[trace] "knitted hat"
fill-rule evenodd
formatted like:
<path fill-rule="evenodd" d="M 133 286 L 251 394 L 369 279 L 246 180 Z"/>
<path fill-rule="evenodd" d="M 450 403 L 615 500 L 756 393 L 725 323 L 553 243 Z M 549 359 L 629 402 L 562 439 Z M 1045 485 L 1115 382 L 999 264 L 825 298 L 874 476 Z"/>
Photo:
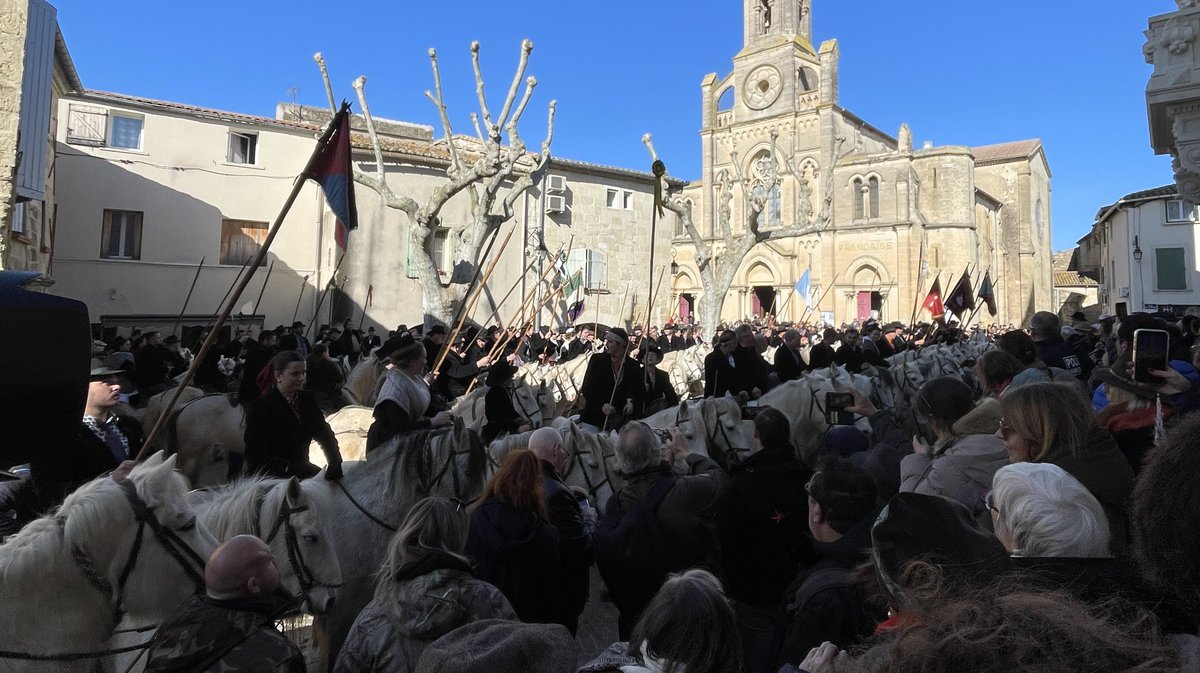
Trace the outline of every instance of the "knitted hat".
<path fill-rule="evenodd" d="M 576 669 L 576 644 L 567 629 L 557 624 L 527 624 L 516 621 L 489 619 L 466 624 L 442 636 L 428 646 L 417 661 L 414 673 L 570 673 Z"/>

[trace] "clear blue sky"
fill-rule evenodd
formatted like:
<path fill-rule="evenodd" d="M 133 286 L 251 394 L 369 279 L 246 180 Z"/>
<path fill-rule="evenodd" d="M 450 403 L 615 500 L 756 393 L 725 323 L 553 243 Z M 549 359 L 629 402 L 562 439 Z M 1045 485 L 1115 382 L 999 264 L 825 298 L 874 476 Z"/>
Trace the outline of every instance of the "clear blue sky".
<path fill-rule="evenodd" d="M 324 106 L 324 92 L 311 54 L 321 50 L 329 63 L 336 96 L 353 100 L 352 79 L 367 74 L 368 100 L 375 115 L 439 126 L 435 109 L 422 94 L 433 85 L 426 49 L 437 48 L 456 132 L 470 132 L 468 114 L 477 108 L 468 45 L 480 40 L 491 108 L 497 112 L 512 75 L 522 37 L 536 43 L 529 70 L 540 82 L 521 131 L 535 149 L 544 134 L 546 104 L 552 98 L 560 101 L 553 153 L 561 157 L 646 170 L 650 162 L 639 138 L 649 130 L 672 174 L 690 180 L 699 176 L 699 83 L 707 72 L 727 73 L 742 37 L 741 0 L 550 2 L 546 0 L 406 2 L 270 2 L 211 0 L 203 2 L 52 0 L 79 73 L 86 87 L 271 117 L 276 102 L 292 100 L 292 87 L 299 102 Z M 1127 193 L 1172 182 L 1169 159 L 1151 154 L 1143 94 L 1150 70 L 1141 53 L 1148 16 L 1175 10 L 1171 0 L 1067 0 L 925 0 L 918 2 L 814 0 L 814 41 L 838 38 L 841 51 L 840 104 L 893 136 L 902 122 L 911 124 L 915 143 L 978 145 L 1041 137 L 1052 169 L 1053 241 L 1056 250 L 1069 247 L 1087 231 L 1098 209 Z"/>

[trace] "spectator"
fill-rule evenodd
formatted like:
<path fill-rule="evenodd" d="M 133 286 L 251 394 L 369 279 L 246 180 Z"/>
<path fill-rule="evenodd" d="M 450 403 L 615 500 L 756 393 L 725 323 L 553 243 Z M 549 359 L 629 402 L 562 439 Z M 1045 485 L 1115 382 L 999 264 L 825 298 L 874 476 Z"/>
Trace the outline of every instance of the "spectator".
<path fill-rule="evenodd" d="M 275 628 L 274 621 L 295 607 L 275 593 L 280 588 L 280 577 L 270 548 L 255 536 L 239 535 L 218 547 L 209 558 L 204 570 L 206 594 L 192 598 L 158 627 L 148 650 L 145 671 L 149 673 L 214 673 L 218 671 L 268 671 L 292 673 L 304 673 L 307 669 L 304 656 L 297 647 Z"/>
<path fill-rule="evenodd" d="M 1090 377 L 1094 362 L 1090 357 L 1091 345 L 1082 341 L 1066 342 L 1060 332 L 1060 321 L 1054 313 L 1043 311 L 1034 314 L 1030 321 L 1031 337 L 1036 345 L 1038 358 L 1048 366 L 1063 369 L 1080 381 L 1086 383 Z"/>
<path fill-rule="evenodd" d="M 578 673 L 609 673 L 655 671 L 666 673 L 702 672 L 707 673 L 741 673 L 742 654 L 733 612 L 721 589 L 720 582 L 708 571 L 693 569 L 670 577 L 647 605 L 626 643 L 616 643 L 594 660 L 579 669 Z"/>
<path fill-rule="evenodd" d="M 296 350 L 302 357 L 306 357 L 311 352 L 312 346 L 304 333 L 305 325 L 300 321 L 293 321 L 289 332 L 281 337 L 279 341 L 279 346 L 280 350 Z"/>
<path fill-rule="evenodd" d="M 716 538 L 716 519 L 717 503 L 725 484 L 725 476 L 719 465 L 705 456 L 688 454 L 686 445 L 676 429 L 671 432 L 671 441 L 666 447 L 646 423 L 633 421 L 619 433 L 617 455 L 626 483 L 609 498 L 604 518 L 598 526 L 595 542 L 598 568 L 619 611 L 618 628 L 622 638 L 627 637 L 639 614 L 662 584 L 667 573 L 697 566 L 719 568 L 719 559 Z M 629 557 L 615 527 L 628 517 L 640 518 L 638 512 L 645 506 L 653 512 L 651 538 L 657 544 L 635 557 Z M 665 448 L 672 459 L 685 459 L 688 474 L 677 475 L 670 464 L 661 457 Z"/>
<path fill-rule="evenodd" d="M 545 493 L 549 520 L 558 532 L 559 556 L 564 581 L 563 592 L 557 602 L 560 612 L 557 622 L 565 626 L 574 636 L 578 625 L 578 618 L 587 602 L 590 588 L 590 568 L 595 558 L 591 533 L 595 525 L 596 512 L 587 503 L 586 497 L 581 497 L 564 483 L 562 476 L 567 470 L 567 455 L 560 432 L 551 426 L 536 429 L 529 438 L 529 450 L 539 459 L 542 472 L 542 484 Z"/>
<path fill-rule="evenodd" d="M 484 619 L 516 619 L 516 615 L 508 601 L 496 587 L 473 577 L 468 559 L 463 555 L 469 520 L 460 503 L 441 497 L 428 497 L 414 505 L 389 544 L 376 584 L 375 597 L 357 616 L 338 655 L 334 673 L 407 673 L 413 670 L 421 654 L 431 642 L 461 625 Z"/>
<path fill-rule="evenodd" d="M 1015 377 L 1025 370 L 1025 365 L 1013 355 L 1003 350 L 996 349 L 985 352 L 978 359 L 974 370 L 979 379 L 985 396 L 997 398 L 1014 382 Z"/>
<path fill-rule="evenodd" d="M 1041 382 L 1029 384 L 1010 389 L 1000 400 L 1002 416 L 997 436 L 1005 442 L 1010 462 L 1040 462 L 1058 465 L 1080 481 L 1103 506 L 1108 520 L 1114 553 L 1124 549 L 1126 530 L 1126 504 L 1132 488 L 1133 472 L 1124 456 L 1108 431 L 1096 425 L 1086 401 L 1073 385 Z"/>
<path fill-rule="evenodd" d="M 1157 399 L 1162 388 L 1161 384 L 1151 384 L 1134 381 L 1130 371 L 1131 355 L 1127 352 L 1119 356 L 1111 369 L 1097 369 L 1097 377 L 1105 384 L 1105 391 L 1109 404 L 1097 414 L 1097 423 L 1109 430 L 1136 475 L 1141 469 L 1146 456 L 1156 443 L 1156 428 L 1172 416 L 1173 408 Z"/>
<path fill-rule="evenodd" d="M 1106 517 L 1100 504 L 1080 482 L 1056 465 L 1024 462 L 1009 465 L 996 471 L 992 490 L 986 499 L 997 536 L 1013 556 L 1091 558 L 1109 556 L 1110 537 Z"/>
<path fill-rule="evenodd" d="M 992 399 L 976 406 L 972 403 L 972 390 L 958 378 L 948 376 L 934 379 L 923 385 L 914 399 L 913 408 L 919 423 L 931 430 L 935 438 L 931 446 L 918 436 L 913 439 L 914 454 L 902 458 L 900 491 L 942 496 L 954 500 L 972 510 L 978 522 L 990 528 L 991 520 L 986 509 L 980 506 L 980 498 L 990 490 L 994 473 L 1008 462 L 1005 443 L 996 436 L 1000 413 L 999 405 Z"/>
<path fill-rule="evenodd" d="M 524 624 L 520 622 L 496 619 L 487 619 L 463 625 L 441 637 L 428 646 L 419 659 L 413 673 L 564 673 L 571 671 L 576 661 L 575 642 L 565 628 L 556 624 Z"/>
<path fill-rule="evenodd" d="M 855 577 L 854 569 L 869 558 L 871 545 L 870 532 L 880 509 L 876 502 L 877 492 L 873 481 L 867 473 L 853 463 L 842 459 L 832 458 L 823 463 L 806 485 L 808 504 L 808 527 L 817 560 L 799 576 L 783 597 L 788 617 L 780 659 L 785 662 L 801 660 L 809 650 L 828 640 L 842 648 L 848 648 L 870 633 L 876 621 L 867 606 L 865 596 Z"/>
<path fill-rule="evenodd" d="M 478 577 L 496 586 L 507 597 L 522 622 L 557 623 L 563 613 L 560 604 L 564 587 L 559 552 L 559 534 L 549 520 L 541 466 L 538 457 L 529 451 L 513 451 L 506 455 L 481 496 L 470 508 L 471 522 L 466 549 L 467 556 L 473 561 Z"/>
<path fill-rule="evenodd" d="M 1013 377 L 1009 385 L 1014 386 L 1026 383 L 1066 379 L 1075 380 L 1073 376 L 1061 369 L 1051 370 L 1038 358 L 1036 345 L 1027 333 L 1019 330 L 1011 330 L 1000 335 L 996 340 L 996 344 L 999 349 L 1012 355 L 1024 366 L 1023 370 Z"/>

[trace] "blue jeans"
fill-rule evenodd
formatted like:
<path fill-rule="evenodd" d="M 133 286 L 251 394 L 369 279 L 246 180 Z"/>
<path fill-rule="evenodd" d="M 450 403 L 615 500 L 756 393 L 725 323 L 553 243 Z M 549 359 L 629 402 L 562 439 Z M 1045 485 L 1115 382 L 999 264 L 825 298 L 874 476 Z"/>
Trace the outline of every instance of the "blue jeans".
<path fill-rule="evenodd" d="M 746 673 L 774 673 L 777 669 L 774 664 L 781 646 L 783 616 L 777 607 L 761 607 L 753 606 L 734 600 L 735 619 L 742 642 L 744 667 Z"/>

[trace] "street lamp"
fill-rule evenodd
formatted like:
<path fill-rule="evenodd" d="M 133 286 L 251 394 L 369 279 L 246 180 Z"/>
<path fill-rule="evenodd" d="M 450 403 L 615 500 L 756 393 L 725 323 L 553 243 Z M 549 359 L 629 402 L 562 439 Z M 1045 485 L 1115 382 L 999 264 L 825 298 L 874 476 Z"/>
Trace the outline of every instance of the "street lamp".
<path fill-rule="evenodd" d="M 1142 260 L 1143 256 L 1143 252 L 1140 247 L 1139 242 L 1139 238 L 1135 234 L 1132 254 L 1134 259 L 1136 263 L 1140 264 Z"/>

